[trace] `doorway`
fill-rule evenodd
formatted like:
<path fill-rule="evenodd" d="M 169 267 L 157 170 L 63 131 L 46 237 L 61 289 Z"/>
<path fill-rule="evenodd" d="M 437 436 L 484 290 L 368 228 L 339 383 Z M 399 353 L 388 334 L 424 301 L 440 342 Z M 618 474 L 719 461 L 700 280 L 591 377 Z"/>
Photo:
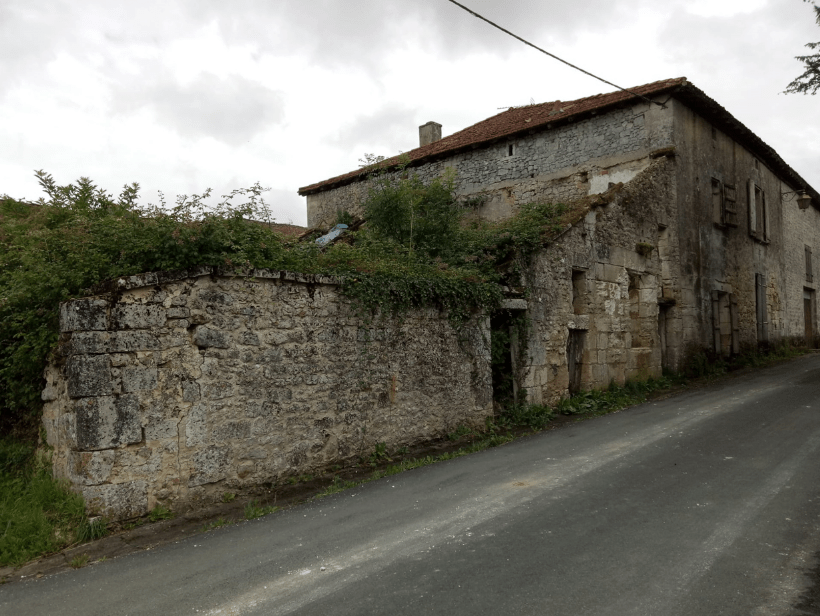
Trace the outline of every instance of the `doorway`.
<path fill-rule="evenodd" d="M 577 394 L 581 391 L 581 378 L 583 363 L 583 352 L 585 343 L 586 331 L 582 330 L 570 329 L 567 344 L 568 388 L 570 396 Z"/>

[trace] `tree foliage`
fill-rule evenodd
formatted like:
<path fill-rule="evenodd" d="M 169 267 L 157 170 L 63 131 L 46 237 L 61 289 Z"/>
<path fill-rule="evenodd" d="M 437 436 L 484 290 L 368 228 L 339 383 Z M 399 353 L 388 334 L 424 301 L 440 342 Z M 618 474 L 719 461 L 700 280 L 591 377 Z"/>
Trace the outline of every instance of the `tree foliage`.
<path fill-rule="evenodd" d="M 814 95 L 820 87 L 820 53 L 815 53 L 810 55 L 796 56 L 797 60 L 803 63 L 804 72 L 790 83 L 786 88 L 785 93 L 798 93 Z M 813 8 L 815 12 L 815 19 L 818 25 L 820 25 L 820 7 L 815 5 Z M 820 49 L 820 42 L 808 43 L 805 46 L 812 50 Z M 805 3 L 810 1 L 814 4 L 813 0 L 804 0 Z"/>

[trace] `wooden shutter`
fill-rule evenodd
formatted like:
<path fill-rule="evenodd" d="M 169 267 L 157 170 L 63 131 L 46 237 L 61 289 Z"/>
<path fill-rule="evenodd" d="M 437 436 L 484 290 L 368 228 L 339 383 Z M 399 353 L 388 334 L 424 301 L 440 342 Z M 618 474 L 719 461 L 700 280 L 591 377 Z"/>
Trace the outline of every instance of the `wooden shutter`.
<path fill-rule="evenodd" d="M 755 187 L 753 179 L 749 179 L 747 185 L 749 220 L 749 233 L 754 236 L 757 232 L 756 204 L 755 203 Z"/>
<path fill-rule="evenodd" d="M 723 189 L 723 223 L 728 226 L 737 227 L 736 191 L 736 187 L 733 185 L 724 184 Z"/>

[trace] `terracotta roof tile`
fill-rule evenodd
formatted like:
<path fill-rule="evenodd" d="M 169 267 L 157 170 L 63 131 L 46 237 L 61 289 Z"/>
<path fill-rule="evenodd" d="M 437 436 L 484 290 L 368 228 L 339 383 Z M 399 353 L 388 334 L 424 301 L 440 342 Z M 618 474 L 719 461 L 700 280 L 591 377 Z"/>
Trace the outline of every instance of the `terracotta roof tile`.
<path fill-rule="evenodd" d="M 514 107 L 428 145 L 411 150 L 402 156 L 408 157 L 411 164 L 419 164 L 463 149 L 481 145 L 519 133 L 528 131 L 594 111 L 636 100 L 636 95 L 629 92 L 619 91 L 611 93 L 596 95 L 572 101 L 556 101 L 519 107 Z M 685 84 L 686 78 L 677 78 L 659 81 L 630 89 L 632 92 L 645 96 L 658 95 Z M 304 195 L 328 189 L 336 185 L 349 183 L 362 174 L 363 170 L 360 169 L 320 182 L 299 189 L 299 194 Z M 399 162 L 401 158 L 397 156 L 386 160 L 382 164 L 388 167 Z"/>

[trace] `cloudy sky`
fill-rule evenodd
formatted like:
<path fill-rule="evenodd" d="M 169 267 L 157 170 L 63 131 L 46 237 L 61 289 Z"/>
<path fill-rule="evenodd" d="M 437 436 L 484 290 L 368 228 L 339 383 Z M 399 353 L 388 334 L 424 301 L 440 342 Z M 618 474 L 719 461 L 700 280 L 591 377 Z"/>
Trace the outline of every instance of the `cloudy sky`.
<path fill-rule="evenodd" d="M 432 119 L 443 124 L 444 136 L 497 113 L 503 107 L 593 95 L 611 88 L 534 51 L 443 0 L 31 0 L 0 0 L 0 193 L 32 200 L 42 196 L 32 171 L 43 168 L 63 184 L 85 175 L 116 194 L 124 183 L 140 182 L 143 202 L 157 202 L 158 189 L 168 197 L 212 188 L 217 196 L 257 182 L 272 189 L 268 196 L 279 222 L 306 223 L 304 199 L 295 194 L 298 188 L 356 168 L 365 153 L 392 155 L 418 146 L 418 126 Z M 803 44 L 820 39 L 811 4 L 794 0 L 460 0 L 464 4 L 540 46 L 625 88 L 671 77 L 686 76 L 759 135 L 816 188 L 820 188 L 820 97 L 779 94 L 801 70 L 794 56 L 804 52 Z"/>

